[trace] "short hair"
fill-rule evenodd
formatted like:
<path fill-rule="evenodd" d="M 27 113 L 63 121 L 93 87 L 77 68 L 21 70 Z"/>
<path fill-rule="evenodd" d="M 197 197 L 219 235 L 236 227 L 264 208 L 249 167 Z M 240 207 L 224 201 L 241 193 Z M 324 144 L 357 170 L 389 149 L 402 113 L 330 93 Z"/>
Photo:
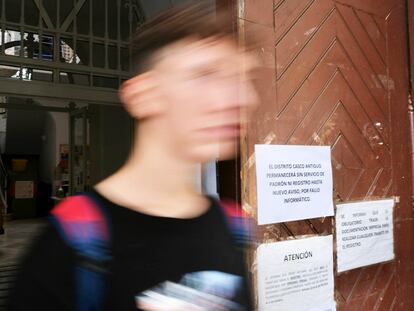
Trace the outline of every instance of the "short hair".
<path fill-rule="evenodd" d="M 186 38 L 193 37 L 202 39 L 212 37 L 231 37 L 233 33 L 233 26 L 230 18 L 224 10 L 213 11 L 202 0 L 201 3 L 170 8 L 162 12 L 158 15 L 140 26 L 131 39 L 131 70 L 133 74 L 141 73 L 147 71 L 154 65 L 152 57 L 156 52 L 171 44 Z"/>

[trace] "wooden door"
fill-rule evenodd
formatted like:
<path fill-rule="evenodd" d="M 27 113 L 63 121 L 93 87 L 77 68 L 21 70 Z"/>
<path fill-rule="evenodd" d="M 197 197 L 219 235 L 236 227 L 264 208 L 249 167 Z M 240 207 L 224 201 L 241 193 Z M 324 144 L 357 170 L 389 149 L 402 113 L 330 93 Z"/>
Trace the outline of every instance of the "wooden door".
<path fill-rule="evenodd" d="M 335 275 L 335 297 L 339 310 L 414 310 L 414 222 L 411 198 L 411 185 L 410 138 L 408 114 L 408 67 L 406 13 L 405 0 L 241 0 L 238 5 L 239 12 L 238 19 L 241 38 L 248 44 L 254 40 L 255 51 L 261 62 L 258 87 L 262 98 L 262 104 L 242 138 L 241 162 L 242 178 L 242 203 L 245 210 L 254 214 L 256 209 L 256 194 L 254 144 L 284 144 L 329 145 L 332 151 L 334 182 L 334 202 L 342 202 L 392 197 L 397 197 L 394 222 L 396 260 L 390 263 L 379 264 Z M 261 226 L 257 229 L 261 242 L 275 241 L 306 234 L 319 234 L 334 233 L 334 218 L 325 218 Z"/>

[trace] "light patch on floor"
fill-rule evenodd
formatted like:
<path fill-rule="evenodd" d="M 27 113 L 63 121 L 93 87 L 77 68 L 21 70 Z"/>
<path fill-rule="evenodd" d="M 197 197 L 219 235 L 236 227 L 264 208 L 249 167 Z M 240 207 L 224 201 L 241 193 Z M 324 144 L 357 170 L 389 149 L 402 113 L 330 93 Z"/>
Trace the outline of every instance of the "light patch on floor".
<path fill-rule="evenodd" d="M 20 220 L 14 220 L 6 222 L 4 226 L 5 230 L 5 234 L 0 236 L 0 311 L 5 310 L 6 301 L 13 284 L 18 271 L 18 265 L 22 256 L 28 248 L 32 240 L 38 235 L 42 228 L 46 224 L 46 220 L 41 218 L 36 219 Z"/>
<path fill-rule="evenodd" d="M 36 218 L 38 219 L 18 220 L 14 220 L 6 222 L 4 226 L 5 230 L 5 234 L 0 236 L 0 266 L 11 264 L 15 264 L 27 248 L 34 237 L 38 234 L 42 227 L 46 224 L 46 220 L 43 218 Z"/>

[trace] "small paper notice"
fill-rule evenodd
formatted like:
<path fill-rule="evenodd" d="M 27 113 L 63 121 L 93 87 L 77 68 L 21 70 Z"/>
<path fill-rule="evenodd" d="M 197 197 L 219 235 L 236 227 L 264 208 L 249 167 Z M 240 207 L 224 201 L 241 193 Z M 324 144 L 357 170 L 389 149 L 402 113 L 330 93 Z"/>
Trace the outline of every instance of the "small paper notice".
<path fill-rule="evenodd" d="M 26 199 L 33 198 L 34 196 L 34 185 L 33 181 L 16 181 L 15 184 L 15 198 L 18 199 Z"/>
<path fill-rule="evenodd" d="M 393 215 L 394 199 L 385 199 L 387 200 L 367 201 L 341 204 L 337 204 L 336 224 L 337 256 L 338 272 L 341 272 L 356 268 L 387 261 L 394 259 L 393 220 Z"/>
<path fill-rule="evenodd" d="M 258 219 L 258 225 L 329 216 L 333 216 L 332 185 L 332 175 L 330 146 L 308 146 L 286 145 L 255 145 L 257 189 Z"/>
<path fill-rule="evenodd" d="M 259 311 L 271 311 L 275 310 L 284 311 L 335 311 L 334 290 L 333 261 L 333 248 L 332 244 L 333 240 L 332 235 L 328 236 L 322 236 L 265 244 L 260 245 L 257 251 L 258 273 Z"/>

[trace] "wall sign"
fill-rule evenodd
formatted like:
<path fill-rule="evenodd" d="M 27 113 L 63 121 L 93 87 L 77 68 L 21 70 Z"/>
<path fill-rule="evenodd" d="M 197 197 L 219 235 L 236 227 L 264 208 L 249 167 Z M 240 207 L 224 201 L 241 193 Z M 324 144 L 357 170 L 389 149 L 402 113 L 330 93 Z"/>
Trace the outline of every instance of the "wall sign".
<path fill-rule="evenodd" d="M 18 199 L 29 199 L 34 197 L 34 182 L 32 181 L 16 181 L 15 184 L 15 198 Z"/>
<path fill-rule="evenodd" d="M 338 272 L 342 272 L 348 270 L 394 259 L 393 220 L 393 215 L 394 199 L 385 199 L 387 200 L 367 201 L 341 204 L 337 204 L 336 225 L 337 255 Z"/>
<path fill-rule="evenodd" d="M 332 235 L 329 235 L 265 244 L 260 245 L 257 250 L 258 287 L 259 295 L 259 311 L 266 311 L 281 310 L 288 311 L 335 311 L 334 292 L 333 259 L 333 240 Z"/>
<path fill-rule="evenodd" d="M 259 225 L 329 216 L 334 215 L 332 197 L 332 174 L 330 150 L 330 146 L 306 146 L 284 145 L 255 145 L 257 189 L 258 219 Z"/>

